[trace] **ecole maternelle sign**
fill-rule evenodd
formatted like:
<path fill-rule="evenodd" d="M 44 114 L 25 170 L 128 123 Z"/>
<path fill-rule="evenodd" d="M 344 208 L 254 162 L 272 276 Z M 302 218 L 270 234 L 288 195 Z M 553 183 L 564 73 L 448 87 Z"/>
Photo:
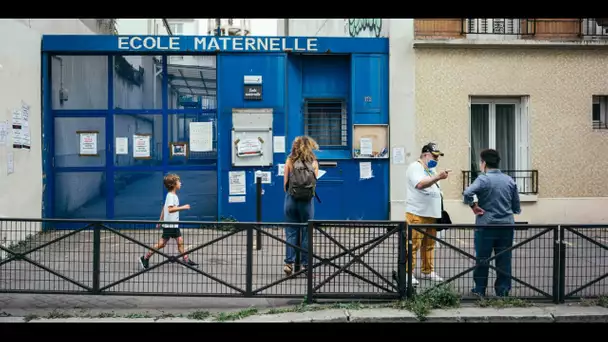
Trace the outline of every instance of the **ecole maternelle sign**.
<path fill-rule="evenodd" d="M 188 51 L 211 52 L 217 51 L 222 52 L 238 51 L 279 52 L 285 51 L 304 52 L 318 52 L 318 45 L 317 38 L 297 37 L 246 37 L 184 36 L 120 36 L 118 39 L 118 49 L 129 51 L 163 50 L 172 51 Z"/>

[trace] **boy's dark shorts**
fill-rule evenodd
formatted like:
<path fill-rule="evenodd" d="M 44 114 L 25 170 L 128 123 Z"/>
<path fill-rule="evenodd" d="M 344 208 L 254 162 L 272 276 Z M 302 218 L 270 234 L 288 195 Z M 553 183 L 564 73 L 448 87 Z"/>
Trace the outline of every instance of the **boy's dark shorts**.
<path fill-rule="evenodd" d="M 167 240 L 172 238 L 176 239 L 182 236 L 181 232 L 179 228 L 163 228 L 162 237 L 163 239 Z"/>

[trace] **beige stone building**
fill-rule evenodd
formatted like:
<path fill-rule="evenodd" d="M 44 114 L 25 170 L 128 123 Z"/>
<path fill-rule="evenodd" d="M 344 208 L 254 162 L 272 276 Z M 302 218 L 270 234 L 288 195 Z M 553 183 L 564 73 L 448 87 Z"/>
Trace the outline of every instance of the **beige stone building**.
<path fill-rule="evenodd" d="M 462 203 L 461 193 L 474 176 L 480 149 L 489 147 L 498 149 L 503 159 L 501 167 L 516 179 L 521 194 L 523 214 L 516 220 L 534 223 L 600 223 L 608 220 L 608 183 L 605 176 L 608 169 L 608 90 L 608 19 L 416 19 L 414 23 L 415 87 L 415 139 L 419 146 L 428 141 L 436 141 L 446 154 L 439 166 L 450 168 L 455 172 L 443 186 L 446 198 L 446 207 L 455 222 L 473 222 L 470 209 Z"/>

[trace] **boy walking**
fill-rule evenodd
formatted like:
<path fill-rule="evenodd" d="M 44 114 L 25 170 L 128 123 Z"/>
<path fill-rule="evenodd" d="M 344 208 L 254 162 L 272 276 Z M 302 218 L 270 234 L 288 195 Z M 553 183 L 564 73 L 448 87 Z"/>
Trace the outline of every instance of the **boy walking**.
<path fill-rule="evenodd" d="M 172 238 L 177 240 L 178 250 L 180 254 L 184 254 L 184 243 L 179 226 L 179 211 L 188 210 L 191 208 L 188 204 L 181 206 L 179 204 L 179 199 L 176 192 L 181 189 L 181 181 L 178 175 L 174 174 L 170 174 L 164 177 L 164 185 L 168 191 L 161 215 L 159 221 L 174 222 L 176 224 L 163 224 L 163 232 L 160 240 L 154 247 L 154 249 L 161 250 L 166 244 Z M 143 269 L 147 269 L 149 266 L 149 258 L 155 253 L 154 250 L 150 250 L 146 255 L 141 257 L 139 261 Z M 191 266 L 196 266 L 197 264 L 188 258 L 188 254 L 183 256 L 184 263 Z M 160 224 L 156 226 L 160 229 Z"/>

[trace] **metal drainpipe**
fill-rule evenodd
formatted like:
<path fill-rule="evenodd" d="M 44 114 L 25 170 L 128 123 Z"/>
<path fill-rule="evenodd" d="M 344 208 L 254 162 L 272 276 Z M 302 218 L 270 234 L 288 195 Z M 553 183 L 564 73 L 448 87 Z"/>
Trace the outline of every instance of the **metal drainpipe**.
<path fill-rule="evenodd" d="M 289 18 L 284 18 L 284 36 L 289 36 Z"/>

